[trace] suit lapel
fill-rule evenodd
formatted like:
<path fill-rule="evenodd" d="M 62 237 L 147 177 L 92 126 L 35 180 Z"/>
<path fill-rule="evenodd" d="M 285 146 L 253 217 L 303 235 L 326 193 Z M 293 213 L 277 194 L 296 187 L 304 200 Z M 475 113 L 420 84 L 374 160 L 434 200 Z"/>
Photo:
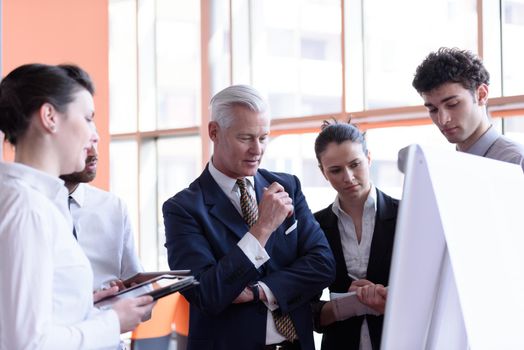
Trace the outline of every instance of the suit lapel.
<path fill-rule="evenodd" d="M 255 184 L 256 200 L 258 205 L 262 199 L 264 191 L 264 188 L 270 187 L 270 183 L 259 173 L 261 172 L 257 172 L 254 178 L 255 180 Z M 279 231 L 280 227 L 270 236 L 270 237 L 266 244 L 264 248 L 267 252 L 270 256 L 271 255 L 272 247 L 274 243 L 275 239 L 275 233 Z"/>
<path fill-rule="evenodd" d="M 395 211 L 387 202 L 382 192 L 377 189 L 377 212 L 375 222 L 375 226 L 371 246 L 370 254 L 367 271 L 367 276 L 375 283 L 386 283 L 388 276 L 380 276 L 386 273 L 384 266 L 389 266 L 389 262 L 391 255 L 393 238 L 392 230 L 394 230 L 395 216 Z"/>
<path fill-rule="evenodd" d="M 254 178 L 255 180 L 255 188 L 257 205 L 261 200 L 264 192 L 264 188 L 265 188 L 269 187 L 270 183 L 258 172 L 257 172 Z"/>
<path fill-rule="evenodd" d="M 345 291 L 349 288 L 350 280 L 347 274 L 347 268 L 342 247 L 338 223 L 338 218 L 333 211 L 332 204 L 325 211 L 325 215 L 321 226 L 324 231 L 335 258 L 337 271 L 336 274 L 337 277 L 333 286 L 333 291 L 341 292 Z"/>
<path fill-rule="evenodd" d="M 337 260 L 337 264 L 340 263 L 345 269 L 345 261 L 343 253 L 340 235 L 338 224 L 338 219 L 332 209 L 332 205 L 330 205 L 327 210 L 327 215 L 328 213 L 327 219 L 325 223 L 325 232 L 327 237 L 331 244 L 335 256 Z"/>
<path fill-rule="evenodd" d="M 222 190 L 210 174 L 207 165 L 206 168 L 200 177 L 200 187 L 204 198 L 204 202 L 209 208 L 210 214 L 225 225 L 239 240 L 249 229 L 243 218 L 231 202 L 227 195 Z"/>

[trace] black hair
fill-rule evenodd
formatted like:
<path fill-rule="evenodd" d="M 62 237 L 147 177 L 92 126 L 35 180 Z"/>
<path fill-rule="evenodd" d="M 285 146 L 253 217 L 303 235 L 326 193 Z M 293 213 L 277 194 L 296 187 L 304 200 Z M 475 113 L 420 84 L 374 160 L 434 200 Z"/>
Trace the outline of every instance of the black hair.
<path fill-rule="evenodd" d="M 79 67 L 71 64 L 63 65 L 27 64 L 18 67 L 9 73 L 0 83 L 0 128 L 4 133 L 6 138 L 11 144 L 16 145 L 18 138 L 26 132 L 33 113 L 39 109 L 45 103 L 50 103 L 58 112 L 64 112 L 67 105 L 73 101 L 73 96 L 78 90 L 85 89 L 93 95 L 94 91 L 93 84 L 88 74 Z"/>
<path fill-rule="evenodd" d="M 350 119 L 347 123 L 341 123 L 334 119 L 332 120 L 324 120 L 321 126 L 321 131 L 315 141 L 315 153 L 320 168 L 322 169 L 320 157 L 330 143 L 334 142 L 338 145 L 344 142 L 349 141 L 361 144 L 364 154 L 368 156 L 368 151 L 365 138 L 365 133 L 361 132 L 356 125 L 350 123 Z"/>
<path fill-rule="evenodd" d="M 438 51 L 430 53 L 417 68 L 412 84 L 419 94 L 428 92 L 448 82 L 459 83 L 473 94 L 481 84 L 489 85 L 490 76 L 483 64 L 482 60 L 476 55 L 469 51 L 456 48 L 451 48 L 441 47 Z"/>

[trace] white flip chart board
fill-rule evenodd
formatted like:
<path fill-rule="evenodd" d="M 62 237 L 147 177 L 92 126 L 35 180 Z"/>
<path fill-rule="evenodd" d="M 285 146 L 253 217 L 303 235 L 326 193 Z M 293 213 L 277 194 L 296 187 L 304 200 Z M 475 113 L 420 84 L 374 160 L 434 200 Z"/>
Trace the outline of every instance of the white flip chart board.
<path fill-rule="evenodd" d="M 404 190 L 398 216 L 382 342 L 382 350 L 461 349 L 524 349 L 524 175 L 520 166 L 453 151 L 424 149 L 417 145 L 412 145 L 399 154 L 399 165 L 405 173 Z"/>

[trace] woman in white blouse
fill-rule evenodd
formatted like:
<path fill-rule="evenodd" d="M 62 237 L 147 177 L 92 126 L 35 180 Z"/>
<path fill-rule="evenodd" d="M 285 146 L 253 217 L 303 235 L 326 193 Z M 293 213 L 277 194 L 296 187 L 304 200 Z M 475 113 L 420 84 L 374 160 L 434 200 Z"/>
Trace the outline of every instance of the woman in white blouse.
<path fill-rule="evenodd" d="M 80 171 L 84 168 L 87 150 L 91 147 L 94 136 L 94 118 L 93 86 L 88 75 L 81 68 L 71 65 L 56 66 L 37 64 L 30 64 L 17 67 L 0 82 L 0 128 L 8 141 L 16 147 L 15 163 L 0 163 L 0 349 L 117 349 L 121 332 L 132 331 L 152 306 L 151 296 L 116 302 L 112 310 L 101 311 L 93 307 L 92 281 L 93 275 L 88 261 L 72 234 L 72 223 L 67 205 L 67 191 L 58 175 Z"/>

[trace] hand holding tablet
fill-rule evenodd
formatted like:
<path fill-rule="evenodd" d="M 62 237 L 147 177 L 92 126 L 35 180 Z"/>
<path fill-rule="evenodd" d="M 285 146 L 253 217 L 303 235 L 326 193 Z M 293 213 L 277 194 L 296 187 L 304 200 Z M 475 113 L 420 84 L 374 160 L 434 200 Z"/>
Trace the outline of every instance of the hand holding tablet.
<path fill-rule="evenodd" d="M 96 302 L 95 306 L 100 309 L 107 309 L 111 308 L 113 304 L 119 300 L 127 298 L 135 298 L 140 296 L 149 295 L 155 300 L 156 300 L 162 297 L 193 286 L 197 283 L 193 276 L 165 275 L 161 275 L 128 288 L 108 297 L 102 299 Z"/>

